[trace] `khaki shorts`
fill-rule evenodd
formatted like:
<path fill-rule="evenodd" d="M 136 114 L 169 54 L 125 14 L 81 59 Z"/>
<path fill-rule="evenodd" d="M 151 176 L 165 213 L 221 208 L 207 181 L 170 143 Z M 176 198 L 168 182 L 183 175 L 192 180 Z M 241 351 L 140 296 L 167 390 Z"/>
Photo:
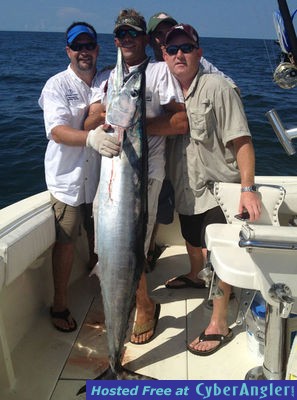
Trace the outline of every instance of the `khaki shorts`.
<path fill-rule="evenodd" d="M 88 235 L 89 234 L 94 234 L 94 227 L 92 213 L 92 204 L 84 204 L 77 206 L 71 206 L 64 203 L 58 200 L 53 196 L 51 194 L 51 202 L 55 217 L 56 233 L 56 240 L 61 243 L 70 243 L 75 242 L 77 238 L 81 232 L 81 227 L 82 223 Z"/>

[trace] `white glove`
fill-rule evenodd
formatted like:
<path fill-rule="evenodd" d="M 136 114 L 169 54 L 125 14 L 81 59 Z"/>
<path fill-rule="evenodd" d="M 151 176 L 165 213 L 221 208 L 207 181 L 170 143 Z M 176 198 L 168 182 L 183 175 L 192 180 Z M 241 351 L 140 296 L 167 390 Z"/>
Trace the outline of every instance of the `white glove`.
<path fill-rule="evenodd" d="M 86 146 L 94 149 L 102 155 L 111 158 L 114 156 L 118 156 L 120 151 L 120 144 L 117 138 L 107 133 L 102 127 L 104 125 L 100 125 L 100 126 L 93 130 L 89 131 L 86 141 Z"/>

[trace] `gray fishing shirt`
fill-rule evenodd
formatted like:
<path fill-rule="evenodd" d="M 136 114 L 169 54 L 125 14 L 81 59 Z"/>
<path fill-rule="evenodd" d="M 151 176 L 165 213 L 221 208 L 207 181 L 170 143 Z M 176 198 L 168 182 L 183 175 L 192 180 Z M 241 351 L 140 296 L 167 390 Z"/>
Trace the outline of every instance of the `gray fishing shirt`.
<path fill-rule="evenodd" d="M 190 87 L 185 100 L 190 129 L 188 134 L 175 136 L 167 141 L 168 158 L 167 163 L 168 175 L 174 187 L 176 208 L 178 213 L 187 215 L 200 214 L 218 205 L 211 192 L 209 185 L 212 181 L 240 182 L 240 175 L 233 146 L 231 140 L 244 136 L 251 136 L 241 100 L 239 96 L 226 79 L 216 74 L 204 74 L 201 67 Z"/>

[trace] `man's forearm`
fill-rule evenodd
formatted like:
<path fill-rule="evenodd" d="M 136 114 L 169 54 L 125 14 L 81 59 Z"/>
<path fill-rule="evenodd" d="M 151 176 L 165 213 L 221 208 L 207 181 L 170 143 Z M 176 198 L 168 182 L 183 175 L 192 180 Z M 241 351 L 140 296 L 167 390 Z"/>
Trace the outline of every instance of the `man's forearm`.
<path fill-rule="evenodd" d="M 255 170 L 255 155 L 253 145 L 250 137 L 246 136 L 246 137 L 239 138 L 234 141 L 235 148 L 237 157 L 237 161 L 240 172 L 241 178 L 241 182 L 242 186 L 250 186 L 254 184 Z"/>
<path fill-rule="evenodd" d="M 63 144 L 71 146 L 85 146 L 88 133 L 87 131 L 75 129 L 69 126 L 65 125 L 59 125 L 52 129 L 52 132 L 51 132 L 53 140 L 57 143 Z"/>
<path fill-rule="evenodd" d="M 147 118 L 146 121 L 147 134 L 154 136 L 164 136 L 180 134 L 186 134 L 189 130 L 187 115 L 185 111 L 181 111 L 171 114 L 168 113 L 163 115 L 152 118 Z"/>
<path fill-rule="evenodd" d="M 89 112 L 87 117 L 84 122 L 84 129 L 88 131 L 96 128 L 100 125 L 104 124 L 105 122 L 105 105 L 100 103 L 101 102 L 97 102 L 92 104 L 91 104 L 89 108 Z"/>

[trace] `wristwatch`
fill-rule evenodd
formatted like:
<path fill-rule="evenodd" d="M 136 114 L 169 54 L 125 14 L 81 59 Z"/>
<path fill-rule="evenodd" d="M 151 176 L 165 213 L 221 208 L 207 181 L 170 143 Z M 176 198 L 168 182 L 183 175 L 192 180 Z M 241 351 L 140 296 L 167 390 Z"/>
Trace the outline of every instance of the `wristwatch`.
<path fill-rule="evenodd" d="M 257 190 L 257 186 L 255 185 L 250 185 L 252 186 L 247 186 L 241 187 L 241 192 L 256 192 Z"/>

